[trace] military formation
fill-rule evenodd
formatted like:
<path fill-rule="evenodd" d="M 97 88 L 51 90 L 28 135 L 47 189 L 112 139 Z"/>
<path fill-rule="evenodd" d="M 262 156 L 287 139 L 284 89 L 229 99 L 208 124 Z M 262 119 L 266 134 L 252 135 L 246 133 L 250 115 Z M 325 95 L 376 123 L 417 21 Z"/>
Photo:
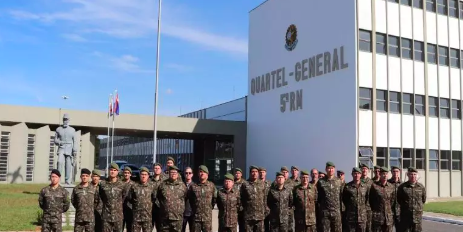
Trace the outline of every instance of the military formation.
<path fill-rule="evenodd" d="M 201 165 L 196 173 L 189 167 L 185 169 L 184 182 L 180 177 L 179 170 L 174 164 L 173 158 L 169 157 L 168 170 L 163 173 L 161 164 L 157 163 L 153 165 L 154 176 L 150 178 L 150 171 L 145 167 L 140 168 L 140 180 L 136 182 L 130 181 L 131 171 L 129 167 L 123 170 L 124 178 L 119 178 L 119 168 L 117 164 L 111 164 L 108 179 L 100 181 L 101 173 L 97 170 L 81 169 L 81 183 L 75 187 L 70 198 L 65 189 L 59 185 L 61 175 L 58 170 L 52 170 L 50 177 L 51 184 L 40 191 L 39 204 L 43 210 L 42 231 L 61 231 L 62 213 L 66 212 L 72 203 L 76 210 L 75 232 L 86 231 L 122 232 L 124 228 L 128 231 L 138 232 L 143 231 L 150 232 L 156 227 L 156 231 L 175 232 L 185 232 L 187 223 L 191 232 L 212 232 L 212 211 L 217 205 L 219 232 L 253 232 L 342 232 L 392 232 L 394 227 L 399 232 L 421 232 L 423 206 L 426 200 L 426 191 L 423 185 L 417 182 L 417 170 L 412 167 L 408 168 L 407 181 L 401 183 L 399 167 L 388 168 L 375 166 L 373 179 L 369 178 L 369 167 L 365 165 L 351 169 L 352 181 L 346 184 L 344 180 L 344 172 L 340 170 L 336 172 L 334 163 L 327 161 L 324 176 L 320 178 L 318 169 L 313 169 L 309 172 L 294 166 L 290 169 L 283 167 L 275 175 L 275 181 L 268 181 L 266 168 L 249 166 L 249 179 L 243 180 L 243 169 L 235 168 L 234 175 L 228 172 L 224 177 L 223 187 L 219 189 L 210 181 L 208 167 Z M 198 174 L 196 183 L 192 181 L 193 174 Z M 393 176 L 388 179 L 389 171 Z"/>

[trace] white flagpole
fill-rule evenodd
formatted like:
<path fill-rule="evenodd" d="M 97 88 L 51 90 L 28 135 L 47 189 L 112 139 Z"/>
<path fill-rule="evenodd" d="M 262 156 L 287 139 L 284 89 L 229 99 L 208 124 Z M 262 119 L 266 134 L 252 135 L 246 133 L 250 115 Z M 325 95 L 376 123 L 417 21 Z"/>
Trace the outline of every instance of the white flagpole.
<path fill-rule="evenodd" d="M 114 113 L 113 111 L 112 129 L 111 146 L 111 164 L 113 161 L 113 157 L 114 149 L 113 144 L 114 146 L 114 139 L 115 123 L 115 110 L 116 110 L 114 106 L 113 105 L 113 109 Z M 117 90 L 115 90 L 114 95 L 116 98 L 117 94 Z M 114 102 L 116 102 L 116 99 L 114 99 Z"/>
<path fill-rule="evenodd" d="M 113 103 L 112 94 L 109 95 L 108 113 L 108 128 L 107 135 L 106 158 L 106 176 L 110 175 L 109 174 L 109 154 L 110 148 L 109 144 L 110 138 L 110 128 L 112 108 Z"/>
<path fill-rule="evenodd" d="M 158 17 L 157 38 L 157 45 L 156 64 L 156 68 L 155 87 L 155 91 L 154 116 L 154 120 L 153 139 L 153 164 L 156 163 L 157 142 L 157 116 L 158 96 L 158 87 L 159 67 L 160 46 L 161 24 L 161 6 L 162 0 L 159 0 L 158 13 Z"/>

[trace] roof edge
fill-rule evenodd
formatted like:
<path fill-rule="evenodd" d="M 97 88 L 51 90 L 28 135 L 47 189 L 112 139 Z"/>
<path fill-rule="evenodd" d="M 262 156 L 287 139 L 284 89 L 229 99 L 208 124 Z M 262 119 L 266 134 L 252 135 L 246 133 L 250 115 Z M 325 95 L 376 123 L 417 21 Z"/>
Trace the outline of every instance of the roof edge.
<path fill-rule="evenodd" d="M 250 13 L 258 8 L 270 0 L 266 0 L 260 4 L 249 11 L 248 13 Z"/>

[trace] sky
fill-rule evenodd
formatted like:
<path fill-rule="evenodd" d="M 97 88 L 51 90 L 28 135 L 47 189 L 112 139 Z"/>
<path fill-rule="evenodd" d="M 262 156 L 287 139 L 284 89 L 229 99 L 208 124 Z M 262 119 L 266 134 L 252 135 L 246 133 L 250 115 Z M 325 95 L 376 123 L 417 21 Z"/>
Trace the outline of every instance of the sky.
<path fill-rule="evenodd" d="M 109 95 L 117 89 L 120 102 L 120 113 L 137 114 L 153 114 L 154 107 L 158 0 L 1 0 L 0 5 L 0 104 L 8 104 L 82 110 L 107 111 Z M 158 111 L 160 115 L 175 116 L 245 96 L 247 91 L 248 12 L 264 1 L 262 0 L 238 0 L 228 1 L 206 0 L 197 1 L 185 0 L 163 0 L 162 5 Z M 69 97 L 65 101 L 62 96 Z"/>

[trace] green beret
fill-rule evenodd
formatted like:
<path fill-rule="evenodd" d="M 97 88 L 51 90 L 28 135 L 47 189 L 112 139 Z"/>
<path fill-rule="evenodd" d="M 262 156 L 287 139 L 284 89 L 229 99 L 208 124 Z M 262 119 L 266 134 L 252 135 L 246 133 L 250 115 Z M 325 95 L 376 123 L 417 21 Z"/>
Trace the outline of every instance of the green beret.
<path fill-rule="evenodd" d="M 291 169 L 295 169 L 299 171 L 299 168 L 296 166 L 291 166 Z"/>
<path fill-rule="evenodd" d="M 307 170 L 303 170 L 302 172 L 301 170 L 301 175 L 310 175 L 308 171 Z"/>
<path fill-rule="evenodd" d="M 362 163 L 360 166 L 360 168 L 364 168 L 364 167 L 368 168 L 370 167 L 366 164 Z"/>
<path fill-rule="evenodd" d="M 386 167 L 381 167 L 380 170 L 380 172 L 389 172 L 389 169 Z"/>
<path fill-rule="evenodd" d="M 149 174 L 150 171 L 149 170 L 147 167 L 141 167 L 140 169 L 140 173 L 143 172 L 147 172 Z"/>
<path fill-rule="evenodd" d="M 92 171 L 92 175 L 101 176 L 102 174 L 103 173 L 99 170 L 96 169 Z"/>
<path fill-rule="evenodd" d="M 284 176 L 285 175 L 281 172 L 276 172 L 276 177 L 280 176 Z"/>
<path fill-rule="evenodd" d="M 111 169 L 115 169 L 119 171 L 119 165 L 116 163 L 111 163 L 110 167 Z"/>
<path fill-rule="evenodd" d="M 124 171 L 130 171 L 128 172 L 132 173 L 132 169 L 128 166 L 125 166 L 124 169 Z"/>
<path fill-rule="evenodd" d="M 376 165 L 375 164 L 374 169 L 380 169 L 382 168 L 378 165 Z"/>
<path fill-rule="evenodd" d="M 209 174 L 208 168 L 204 165 L 200 165 L 199 168 L 199 170 L 204 172 L 208 174 Z"/>
<path fill-rule="evenodd" d="M 352 170 L 352 173 L 359 172 L 357 173 L 361 173 L 361 172 L 360 168 L 356 167 L 355 166 Z"/>
<path fill-rule="evenodd" d="M 226 173 L 228 174 L 224 175 L 224 179 L 232 180 L 233 181 L 234 180 L 234 176 L 230 173 Z"/>
<path fill-rule="evenodd" d="M 265 167 L 261 167 L 260 166 L 259 171 L 267 171 Z"/>
<path fill-rule="evenodd" d="M 337 170 L 338 175 L 340 173 L 345 174 L 345 172 L 341 170 Z"/>
<path fill-rule="evenodd" d="M 280 170 L 281 171 L 289 171 L 287 167 L 286 166 L 282 166 Z"/>
<path fill-rule="evenodd" d="M 254 169 L 259 170 L 259 168 L 257 166 L 253 165 L 251 165 L 249 169 L 249 170 L 253 170 Z"/>
<path fill-rule="evenodd" d="M 236 173 L 238 171 L 242 173 L 243 173 L 242 169 L 238 168 L 235 168 L 234 171 Z"/>
<path fill-rule="evenodd" d="M 171 160 L 172 161 L 175 163 L 175 161 L 173 157 L 169 156 L 167 157 L 167 161 Z"/>
<path fill-rule="evenodd" d="M 163 166 L 159 163 L 155 163 L 154 162 L 153 167 L 156 166 L 162 167 Z"/>
<path fill-rule="evenodd" d="M 174 165 L 168 167 L 169 171 L 172 170 L 180 171 L 179 170 L 179 168 Z"/>
<path fill-rule="evenodd" d="M 400 168 L 396 166 L 391 166 L 391 170 L 397 169 L 400 170 Z"/>
<path fill-rule="evenodd" d="M 330 161 L 326 163 L 326 167 L 335 167 L 334 163 Z"/>
<path fill-rule="evenodd" d="M 412 167 L 409 167 L 408 170 L 408 172 L 418 172 L 416 168 Z"/>

